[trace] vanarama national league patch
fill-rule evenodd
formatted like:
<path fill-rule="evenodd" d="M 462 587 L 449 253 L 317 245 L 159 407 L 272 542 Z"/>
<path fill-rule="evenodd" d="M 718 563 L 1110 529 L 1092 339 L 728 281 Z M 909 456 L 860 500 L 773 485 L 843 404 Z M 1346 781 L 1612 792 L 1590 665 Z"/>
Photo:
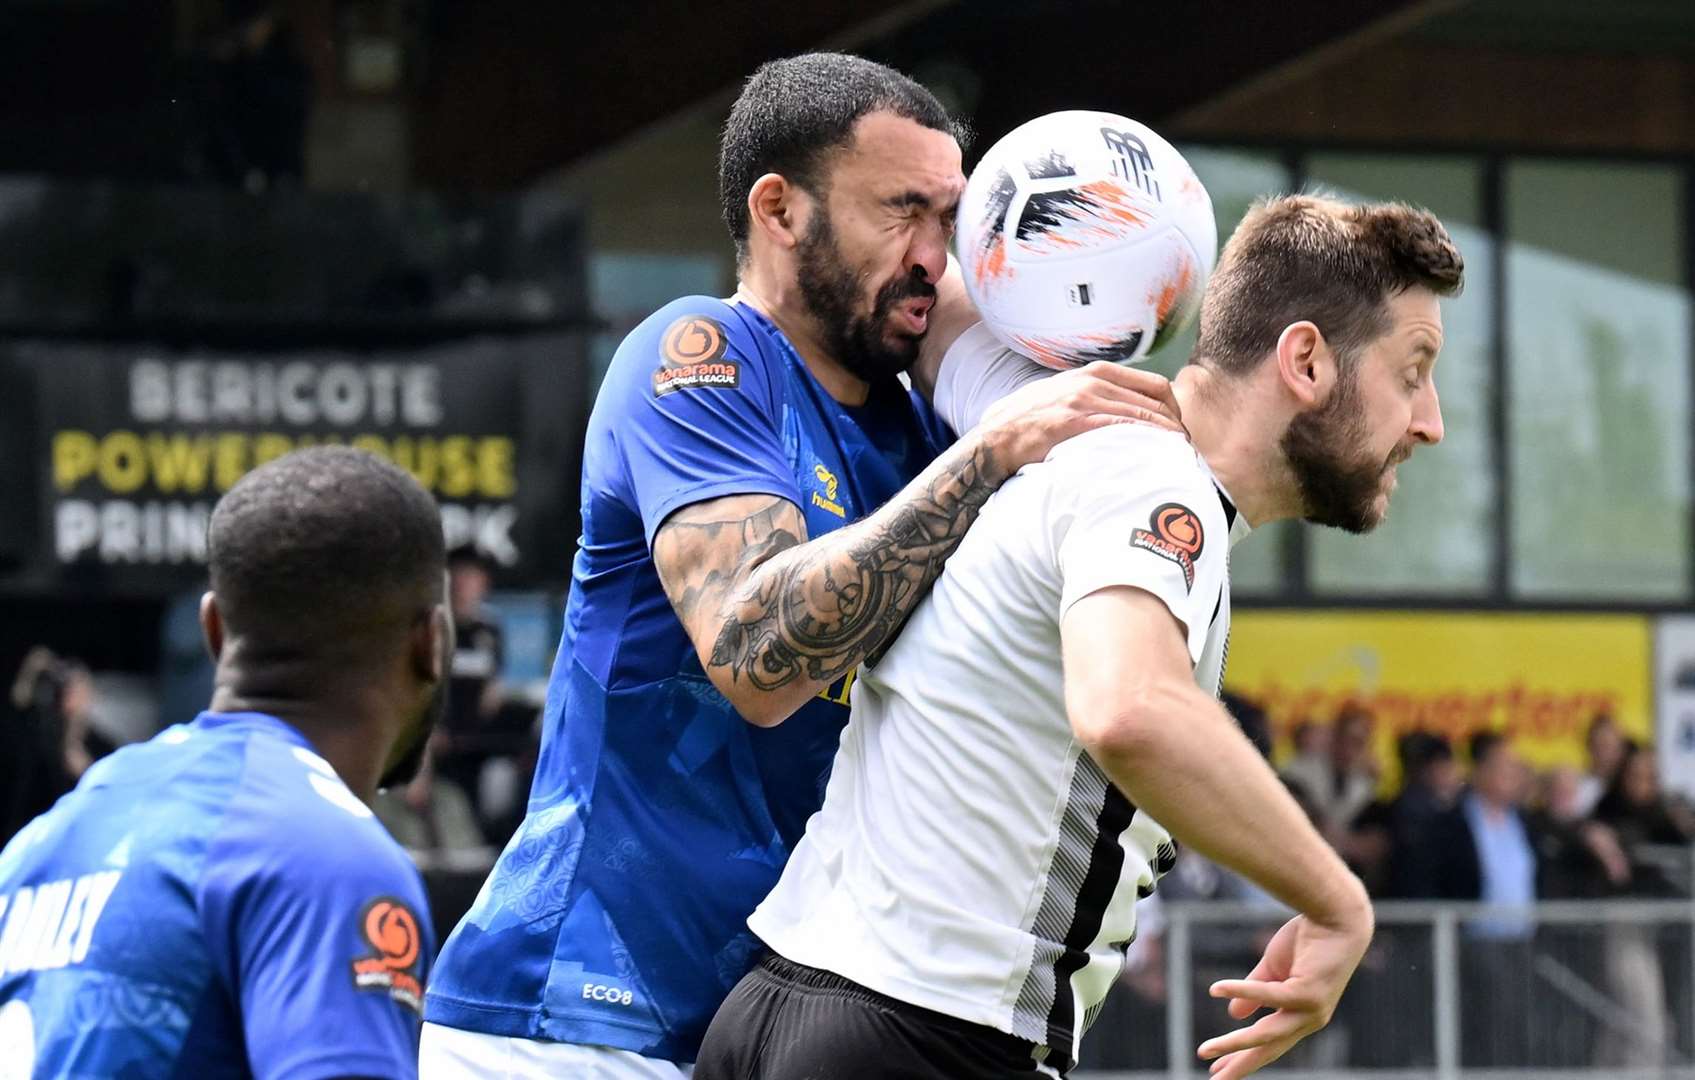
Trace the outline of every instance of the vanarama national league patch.
<path fill-rule="evenodd" d="M 386 992 L 392 1000 L 422 1015 L 423 987 L 418 977 L 421 943 L 418 918 L 404 901 L 391 897 L 383 897 L 369 903 L 359 915 L 358 928 L 363 944 L 371 953 L 352 962 L 352 977 L 358 989 Z"/>
<path fill-rule="evenodd" d="M 1131 542 L 1134 547 L 1140 548 L 1177 563 L 1183 571 L 1187 590 L 1192 590 L 1194 578 L 1194 561 L 1201 553 L 1204 543 L 1204 532 L 1198 516 L 1180 503 L 1165 503 L 1156 508 L 1150 516 L 1150 529 L 1134 529 Z"/>
<path fill-rule="evenodd" d="M 699 388 L 734 388 L 739 386 L 739 362 L 725 358 L 727 335 L 721 323 L 703 315 L 689 315 L 678 319 L 669 326 L 661 338 L 660 349 L 661 367 L 652 375 L 655 397 L 676 391 Z"/>

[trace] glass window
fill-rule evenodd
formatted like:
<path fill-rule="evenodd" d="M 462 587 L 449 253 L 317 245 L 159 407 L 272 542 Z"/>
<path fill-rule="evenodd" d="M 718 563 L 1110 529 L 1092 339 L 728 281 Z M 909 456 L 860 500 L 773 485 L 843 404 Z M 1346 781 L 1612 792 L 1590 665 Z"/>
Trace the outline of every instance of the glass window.
<path fill-rule="evenodd" d="M 1511 517 L 1511 591 L 1519 597 L 1672 600 L 1689 596 L 1689 299 L 1683 270 L 1685 232 L 1679 174 L 1675 168 L 1616 163 L 1523 162 L 1510 165 L 1505 178 Z"/>
<path fill-rule="evenodd" d="M 695 294 L 726 296 L 735 289 L 733 275 L 726 281 L 725 258 L 705 253 L 656 254 L 642 251 L 608 250 L 591 252 L 588 262 L 590 301 L 593 312 L 609 326 L 591 338 L 592 385 L 596 394 L 613 356 L 627 334 L 652 313 L 679 297 Z"/>
<path fill-rule="evenodd" d="M 1290 190 L 1290 173 L 1279 158 L 1270 154 L 1205 147 L 1182 147 L 1181 151 L 1211 196 L 1217 222 L 1219 244 L 1223 244 L 1254 200 L 1261 196 Z M 1231 554 L 1232 591 L 1237 595 L 1274 594 L 1287 590 L 1285 552 L 1292 523 L 1279 523 L 1259 530 Z M 1173 376 L 1187 359 L 1197 338 L 1194 325 L 1165 345 L 1146 366 L 1168 376 Z"/>
<path fill-rule="evenodd" d="M 1376 155 L 1314 155 L 1307 162 L 1308 187 L 1354 202 L 1397 199 L 1426 207 L 1441 219 L 1466 259 L 1466 281 L 1461 297 L 1443 300 L 1444 346 L 1435 370 L 1445 425 L 1444 441 L 1436 447 L 1421 447 L 1398 473 L 1399 482 L 1385 524 L 1364 537 L 1322 528 L 1309 529 L 1309 584 L 1315 593 L 1352 595 L 1399 593 L 1476 595 L 1490 590 L 1498 497 L 1490 425 L 1493 240 L 1483 227 L 1481 166 L 1475 160 Z"/>

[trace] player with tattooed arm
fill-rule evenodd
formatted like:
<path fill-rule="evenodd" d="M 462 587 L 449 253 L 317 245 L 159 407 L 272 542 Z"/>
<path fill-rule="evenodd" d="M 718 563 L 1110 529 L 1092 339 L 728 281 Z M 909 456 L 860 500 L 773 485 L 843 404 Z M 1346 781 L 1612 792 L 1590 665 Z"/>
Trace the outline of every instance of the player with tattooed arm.
<path fill-rule="evenodd" d="M 928 325 L 964 178 L 954 125 L 930 93 L 887 67 L 840 54 L 811 54 L 765 65 L 749 81 L 726 122 L 719 167 L 723 214 L 737 248 L 739 288 L 729 300 L 687 296 L 660 309 L 627 337 L 614 358 L 589 421 L 582 485 L 582 535 L 527 816 L 443 953 L 428 993 L 422 1075 L 680 1076 L 694 1057 L 713 1012 L 753 962 L 758 946 L 745 921 L 772 886 L 822 797 L 859 663 L 888 645 L 998 485 L 1063 439 L 1104 425 L 1140 421 L 1178 428 L 1168 383 L 1147 373 L 1099 365 L 1027 387 L 1000 415 L 957 443 L 896 377 L 914 363 Z"/>

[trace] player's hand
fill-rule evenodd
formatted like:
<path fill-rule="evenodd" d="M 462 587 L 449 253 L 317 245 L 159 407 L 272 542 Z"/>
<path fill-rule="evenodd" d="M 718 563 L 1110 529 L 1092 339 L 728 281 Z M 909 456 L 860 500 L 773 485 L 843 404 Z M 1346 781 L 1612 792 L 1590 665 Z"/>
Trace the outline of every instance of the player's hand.
<path fill-rule="evenodd" d="M 986 412 L 978 429 L 990 441 L 1008 474 L 1027 464 L 1042 460 L 1053 446 L 1068 438 L 1096 428 L 1119 423 L 1142 422 L 1184 434 L 1180 410 L 1168 380 L 1156 373 L 1106 362 L 1097 362 L 1032 382 L 998 402 Z"/>
<path fill-rule="evenodd" d="M 1228 1014 L 1237 1021 L 1246 1020 L 1263 1007 L 1275 1010 L 1251 1025 L 1207 1041 L 1199 1047 L 1199 1057 L 1212 1060 L 1211 1075 L 1219 1080 L 1238 1080 L 1277 1060 L 1299 1041 L 1328 1023 L 1344 990 L 1370 942 L 1373 924 L 1367 908 L 1364 916 L 1330 927 L 1300 915 L 1289 921 L 1271 939 L 1260 962 L 1245 980 L 1221 980 L 1210 987 L 1212 997 L 1229 998 Z"/>

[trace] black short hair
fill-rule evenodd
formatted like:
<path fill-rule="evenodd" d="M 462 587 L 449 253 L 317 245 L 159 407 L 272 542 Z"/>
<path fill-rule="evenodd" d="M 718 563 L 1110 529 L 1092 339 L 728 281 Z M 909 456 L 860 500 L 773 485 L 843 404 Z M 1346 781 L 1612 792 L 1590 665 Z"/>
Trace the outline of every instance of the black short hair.
<path fill-rule="evenodd" d="M 1434 763 L 1452 761 L 1454 756 L 1452 748 L 1447 738 L 1439 734 L 1421 731 L 1415 731 L 1402 736 L 1397 745 L 1404 774 L 1412 777 Z"/>
<path fill-rule="evenodd" d="M 896 70 L 858 56 L 829 52 L 815 52 L 769 62 L 755 70 L 732 107 L 722 135 L 719 159 L 719 185 L 722 216 L 736 246 L 738 265 L 745 261 L 750 223 L 746 199 L 754 182 L 762 175 L 775 172 L 817 195 L 826 153 L 847 143 L 857 120 L 872 112 L 887 111 L 952 136 L 964 146 L 968 136 L 929 90 Z"/>
<path fill-rule="evenodd" d="M 300 657 L 364 657 L 395 646 L 418 613 L 441 600 L 446 559 L 439 511 L 432 496 L 407 472 L 371 453 L 343 447 L 319 447 L 294 452 L 259 466 L 236 483 L 214 508 L 208 530 L 208 558 L 212 588 L 228 632 L 251 640 L 258 650 L 273 649 Z"/>
<path fill-rule="evenodd" d="M 1502 733 L 1494 731 L 1483 731 L 1472 736 L 1469 745 L 1470 758 L 1474 769 L 1481 766 L 1496 750 L 1507 746 L 1507 739 Z"/>

